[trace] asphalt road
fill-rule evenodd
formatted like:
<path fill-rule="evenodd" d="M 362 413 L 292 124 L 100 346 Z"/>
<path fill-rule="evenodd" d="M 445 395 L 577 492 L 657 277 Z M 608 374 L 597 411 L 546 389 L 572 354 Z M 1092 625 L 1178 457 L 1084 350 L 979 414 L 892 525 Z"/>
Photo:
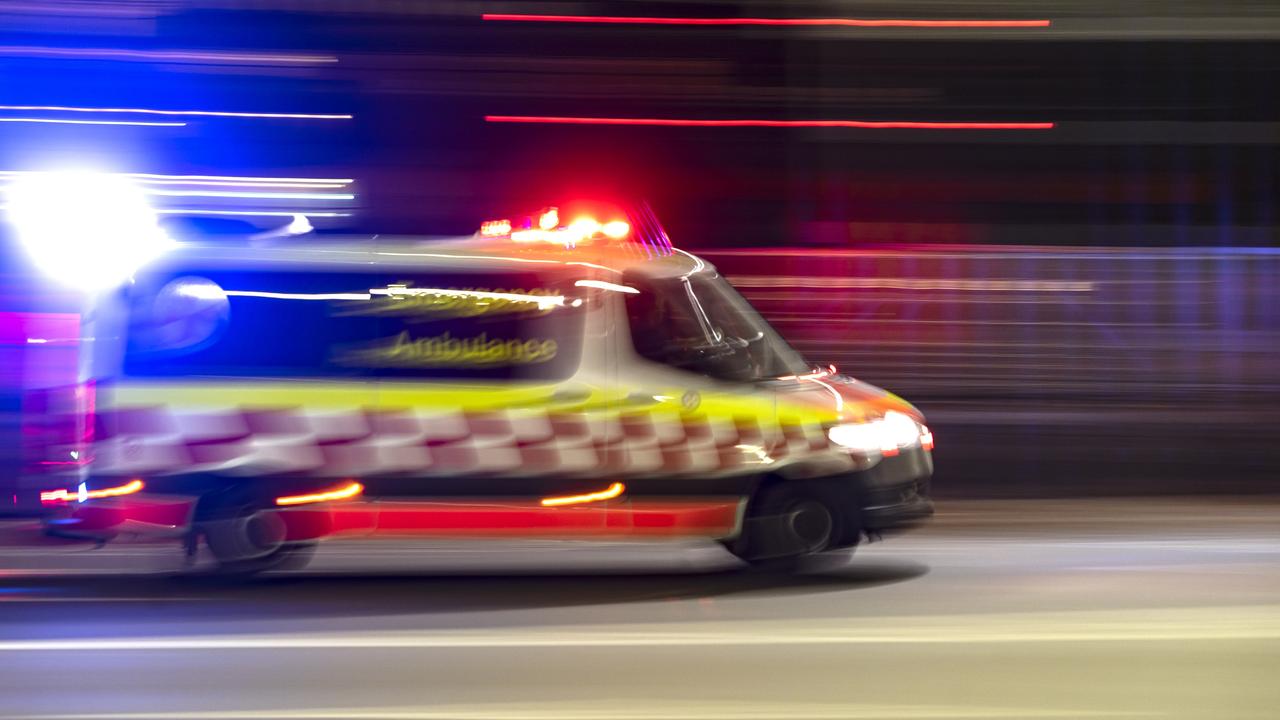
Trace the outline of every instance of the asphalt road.
<path fill-rule="evenodd" d="M 330 545 L 308 572 L 243 582 L 138 575 L 157 561 L 128 548 L 93 551 L 5 549 L 0 555 L 0 716 L 30 718 L 274 718 L 444 718 L 522 720 L 594 717 L 645 720 L 725 718 L 1276 718 L 1280 713 L 1280 508 L 1274 499 L 1272 500 L 943 502 L 938 520 L 925 529 L 860 549 L 854 559 L 823 562 L 792 578 L 742 572 L 715 547 L 499 546 Z"/>

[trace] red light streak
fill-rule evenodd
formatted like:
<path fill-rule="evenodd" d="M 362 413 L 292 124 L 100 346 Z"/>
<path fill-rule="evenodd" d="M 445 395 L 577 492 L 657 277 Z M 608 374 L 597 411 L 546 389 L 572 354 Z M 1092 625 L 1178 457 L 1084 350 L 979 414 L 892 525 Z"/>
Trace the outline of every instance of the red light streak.
<path fill-rule="evenodd" d="M 881 129 L 958 130 L 1049 130 L 1055 127 L 1054 122 L 953 122 L 905 121 L 815 120 L 724 119 L 720 120 L 661 118 L 633 118 L 487 115 L 484 121 L 495 123 L 602 125 L 701 127 L 838 128 Z"/>
<path fill-rule="evenodd" d="M 483 21 L 600 24 L 710 26 L 825 26 L 877 28 L 882 27 L 915 28 L 1042 28 L 1051 26 L 1051 21 L 1046 19 L 1014 20 L 1004 19 L 1000 20 L 892 19 L 828 18 L 692 18 L 560 15 L 507 14 L 486 13 L 481 16 Z"/>
<path fill-rule="evenodd" d="M 545 507 L 553 507 L 594 502 L 615 498 L 621 495 L 626 487 L 621 483 L 615 482 L 604 490 L 592 493 L 570 496 L 549 497 L 541 500 L 541 505 Z"/>

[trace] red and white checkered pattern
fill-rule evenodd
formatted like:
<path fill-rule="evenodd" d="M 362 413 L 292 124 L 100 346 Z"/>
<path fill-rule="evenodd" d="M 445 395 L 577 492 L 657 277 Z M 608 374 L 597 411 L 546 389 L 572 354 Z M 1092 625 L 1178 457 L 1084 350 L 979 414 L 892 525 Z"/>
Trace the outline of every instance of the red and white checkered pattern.
<path fill-rule="evenodd" d="M 165 406 L 117 408 L 100 413 L 94 459 L 96 473 L 147 476 L 196 472 L 245 475 L 296 474 L 324 477 L 363 477 L 399 474 L 421 476 L 504 475 L 610 476 L 709 475 L 754 471 L 828 449 L 825 429 L 817 423 L 788 425 L 762 424 L 753 416 L 712 416 L 663 410 L 616 413 L 576 413 L 522 409 L 487 411 L 455 410 L 323 410 L 307 408 L 188 410 Z"/>

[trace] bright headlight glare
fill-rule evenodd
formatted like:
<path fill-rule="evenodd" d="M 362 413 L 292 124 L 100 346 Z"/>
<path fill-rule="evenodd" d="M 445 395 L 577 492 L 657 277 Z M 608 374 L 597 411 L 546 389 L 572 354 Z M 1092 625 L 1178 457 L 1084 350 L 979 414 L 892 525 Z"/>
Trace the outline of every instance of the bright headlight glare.
<path fill-rule="evenodd" d="M 125 281 L 140 267 L 166 250 L 172 243 L 157 223 L 157 217 L 142 191 L 124 176 L 87 172 L 30 173 L 19 177 L 6 189 L 7 216 L 35 265 L 48 276 L 69 286 L 87 290 L 105 289 Z"/>
<path fill-rule="evenodd" d="M 836 425 L 828 430 L 828 437 L 833 443 L 849 450 L 865 454 L 879 453 L 883 445 L 883 437 L 880 420 L 866 423 Z"/>
<path fill-rule="evenodd" d="M 843 424 L 830 428 L 827 434 L 833 443 L 851 451 L 869 455 L 874 454 L 893 455 L 900 449 L 912 446 L 920 442 L 921 426 L 908 415 L 894 411 L 888 411 L 883 418 L 863 423 Z"/>
<path fill-rule="evenodd" d="M 921 431 L 920 426 L 910 417 L 902 413 L 894 411 L 888 411 L 881 422 L 886 444 L 898 447 L 907 447 L 919 442 Z"/>

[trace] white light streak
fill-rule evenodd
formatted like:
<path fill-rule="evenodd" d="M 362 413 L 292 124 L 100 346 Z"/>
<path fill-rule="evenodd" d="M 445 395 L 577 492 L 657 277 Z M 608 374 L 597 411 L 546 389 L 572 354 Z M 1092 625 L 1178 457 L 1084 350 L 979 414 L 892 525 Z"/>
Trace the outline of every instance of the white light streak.
<path fill-rule="evenodd" d="M 100 108 L 65 106 L 9 105 L 0 105 L 0 111 L 34 111 L 113 114 L 136 114 L 170 116 L 196 116 L 250 118 L 287 119 L 350 120 L 354 117 L 349 114 L 270 113 L 191 110 L 167 110 L 144 108 Z"/>

